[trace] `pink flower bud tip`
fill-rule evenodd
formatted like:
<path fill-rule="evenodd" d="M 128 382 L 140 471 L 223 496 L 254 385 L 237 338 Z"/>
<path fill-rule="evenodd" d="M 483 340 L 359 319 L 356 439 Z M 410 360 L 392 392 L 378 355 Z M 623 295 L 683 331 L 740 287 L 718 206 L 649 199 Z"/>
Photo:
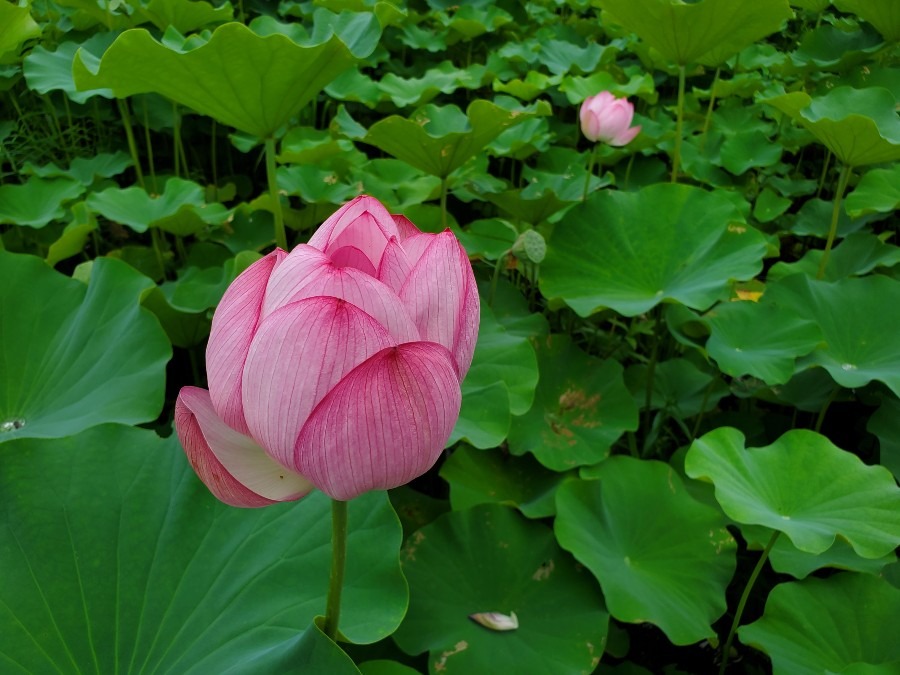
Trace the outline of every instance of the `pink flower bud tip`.
<path fill-rule="evenodd" d="M 640 131 L 640 126 L 631 127 L 634 111 L 633 105 L 624 98 L 617 98 L 609 92 L 603 91 L 594 96 L 588 97 L 582 104 L 580 111 L 581 128 L 586 138 L 595 142 L 600 141 L 613 146 L 624 146 L 633 140 Z"/>

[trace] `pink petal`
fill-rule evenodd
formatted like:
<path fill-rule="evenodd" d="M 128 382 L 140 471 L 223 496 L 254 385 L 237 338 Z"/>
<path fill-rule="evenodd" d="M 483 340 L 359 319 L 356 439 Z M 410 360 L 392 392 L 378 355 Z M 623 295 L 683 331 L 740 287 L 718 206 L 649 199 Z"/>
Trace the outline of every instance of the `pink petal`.
<path fill-rule="evenodd" d="M 319 296 L 331 296 L 348 301 L 367 313 L 388 330 L 397 342 L 415 341 L 421 339 L 418 329 L 397 294 L 376 278 L 351 267 L 338 268 L 322 253 L 311 247 L 301 245 L 294 250 L 273 274 L 268 287 L 262 315 L 264 319 L 280 307 L 307 298 Z"/>
<path fill-rule="evenodd" d="M 306 478 L 283 467 L 266 454 L 252 439 L 235 431 L 217 416 L 208 391 L 195 387 L 183 387 L 177 399 L 175 410 L 175 429 L 189 460 L 196 473 L 218 499 L 229 505 L 240 507 L 260 507 L 284 501 L 293 501 L 306 495 L 313 487 Z"/>
<path fill-rule="evenodd" d="M 414 266 L 438 235 L 431 233 L 418 233 L 403 241 L 402 245 L 411 266 Z"/>
<path fill-rule="evenodd" d="M 373 277 L 377 275 L 376 268 L 366 255 L 359 249 L 354 246 L 344 246 L 333 251 L 329 256 L 333 264 L 337 267 L 351 267 L 359 270 Z"/>
<path fill-rule="evenodd" d="M 620 147 L 628 144 L 636 137 L 641 130 L 641 126 L 639 125 L 625 130 L 620 133 L 613 139 L 609 143 L 610 145 Z"/>
<path fill-rule="evenodd" d="M 410 237 L 420 233 L 420 230 L 406 217 L 402 215 L 392 215 L 399 233 L 399 240 L 403 242 Z"/>
<path fill-rule="evenodd" d="M 422 339 L 439 343 L 452 352 L 460 382 L 469 368 L 477 336 L 479 304 L 474 276 L 467 255 L 450 230 L 433 237 L 432 241 L 411 272 L 399 294 L 420 332 Z"/>
<path fill-rule="evenodd" d="M 405 344 L 383 350 L 355 369 L 342 380 L 317 407 L 302 430 L 296 446 L 296 463 L 316 486 L 334 499 L 347 500 L 369 490 L 388 489 L 404 484 L 427 471 L 437 460 L 453 428 L 459 413 L 461 401 L 460 388 L 450 354 L 436 343 L 419 342 Z"/>
<path fill-rule="evenodd" d="M 411 271 L 412 265 L 403 246 L 399 242 L 394 236 L 388 243 L 382 256 L 376 277 L 396 293 L 399 293 L 400 289 Z"/>
<path fill-rule="evenodd" d="M 300 430 L 314 408 L 343 377 L 359 364 L 383 349 L 396 344 L 385 329 L 370 316 L 351 303 L 332 297 L 319 296 L 302 300 L 280 308 L 263 320 L 250 347 L 243 376 L 243 400 L 245 415 L 251 434 L 277 461 L 296 470 L 293 452 Z"/>
<path fill-rule="evenodd" d="M 388 240 L 393 236 L 399 236 L 397 226 L 393 218 L 378 200 L 368 196 L 360 196 L 343 206 L 324 222 L 311 237 L 309 245 L 328 254 L 344 246 L 353 246 L 362 251 L 372 264 L 373 268 L 377 266 Z"/>
<path fill-rule="evenodd" d="M 215 410 L 225 423 L 240 432 L 248 433 L 241 402 L 241 376 L 248 348 L 257 327 L 267 284 L 273 272 L 287 254 L 279 248 L 271 253 L 254 263 L 240 274 L 228 288 L 215 311 L 206 352 L 207 374 L 210 393 Z"/>

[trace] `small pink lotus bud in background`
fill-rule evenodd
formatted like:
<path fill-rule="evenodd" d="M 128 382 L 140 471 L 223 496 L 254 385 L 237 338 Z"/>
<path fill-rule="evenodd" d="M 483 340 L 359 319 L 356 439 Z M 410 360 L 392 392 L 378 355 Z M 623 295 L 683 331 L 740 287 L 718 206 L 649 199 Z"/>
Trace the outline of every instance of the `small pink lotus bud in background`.
<path fill-rule="evenodd" d="M 594 142 L 601 141 L 613 146 L 625 146 L 640 132 L 641 126 L 630 127 L 634 112 L 633 105 L 624 98 L 617 98 L 606 90 L 586 99 L 580 109 L 580 116 L 581 128 L 586 138 Z"/>
<path fill-rule="evenodd" d="M 362 196 L 342 207 L 317 230 L 309 242 L 288 253 L 278 249 L 250 266 L 229 287 L 215 312 L 206 355 L 209 390 L 186 386 L 180 391 L 175 410 L 175 428 L 193 468 L 219 500 L 235 506 L 252 507 L 299 499 L 315 487 L 342 502 L 367 491 L 397 487 L 428 471 L 438 458 L 460 414 L 461 384 L 471 363 L 478 331 L 479 301 L 473 272 L 464 249 L 449 230 L 438 234 L 422 233 L 405 217 L 392 216 L 376 199 Z"/>

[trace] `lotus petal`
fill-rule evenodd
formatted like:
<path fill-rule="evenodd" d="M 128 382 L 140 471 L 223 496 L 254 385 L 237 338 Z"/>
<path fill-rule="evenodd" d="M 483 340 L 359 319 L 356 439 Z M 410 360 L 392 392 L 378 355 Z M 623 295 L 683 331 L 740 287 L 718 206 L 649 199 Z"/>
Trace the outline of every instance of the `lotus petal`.
<path fill-rule="evenodd" d="M 399 239 L 401 243 L 406 241 L 409 238 L 417 234 L 421 234 L 421 231 L 406 216 L 400 215 L 394 215 L 392 216 L 399 233 Z"/>
<path fill-rule="evenodd" d="M 227 424 L 236 430 L 246 434 L 248 430 L 242 409 L 241 375 L 248 350 L 259 321 L 266 287 L 274 269 L 282 262 L 287 254 L 279 248 L 245 269 L 227 289 L 214 314 L 206 355 L 208 384 L 213 405 L 220 418 Z"/>
<path fill-rule="evenodd" d="M 346 374 L 378 352 L 396 344 L 387 331 L 373 318 L 351 303 L 332 297 L 317 296 L 292 303 L 277 310 L 263 320 L 250 347 L 243 376 L 243 405 L 250 433 L 277 461 L 296 470 L 294 459 L 294 447 L 302 427 L 315 407 Z"/>
<path fill-rule="evenodd" d="M 388 243 L 385 249 L 376 275 L 378 279 L 384 283 L 397 294 L 401 289 L 412 268 L 412 264 L 404 248 L 395 236 Z"/>
<path fill-rule="evenodd" d="M 294 250 L 273 274 L 268 287 L 262 313 L 264 319 L 277 309 L 293 302 L 316 296 L 331 296 L 345 300 L 359 307 L 386 328 L 398 343 L 421 340 L 419 332 L 405 306 L 396 293 L 378 279 L 352 267 L 336 267 L 325 254 L 309 246 L 300 245 Z"/>
<path fill-rule="evenodd" d="M 195 387 L 183 387 L 177 399 L 175 411 L 175 430 L 196 473 L 218 499 L 227 504 L 239 507 L 260 507 L 279 502 L 298 500 L 314 488 L 306 478 L 285 468 L 276 462 L 249 437 L 239 433 L 222 421 L 215 412 L 209 391 Z"/>
<path fill-rule="evenodd" d="M 377 199 L 367 196 L 360 196 L 350 202 L 337 211 L 318 228 L 309 241 L 309 245 L 329 254 L 345 246 L 353 246 L 362 251 L 372 264 L 373 268 L 377 268 L 386 244 L 392 236 L 399 236 L 397 225 L 392 217 Z"/>
<path fill-rule="evenodd" d="M 373 263 L 360 249 L 354 246 L 344 246 L 331 252 L 329 256 L 333 264 L 338 268 L 349 267 L 355 268 L 373 277 L 377 274 L 376 268 Z"/>
<path fill-rule="evenodd" d="M 334 499 L 347 500 L 369 490 L 393 488 L 406 483 L 428 470 L 437 461 L 457 419 L 461 402 L 460 388 L 451 354 L 443 346 L 430 342 L 415 342 L 384 349 L 349 373 L 318 405 L 303 428 L 295 448 L 295 464 L 316 486 Z"/>
<path fill-rule="evenodd" d="M 465 252 L 453 234 L 449 230 L 435 236 L 412 270 L 400 292 L 400 297 L 406 305 L 423 339 L 439 343 L 450 350 L 457 365 L 458 376 L 461 382 L 470 366 L 477 338 L 479 318 L 479 301 L 473 272 Z"/>

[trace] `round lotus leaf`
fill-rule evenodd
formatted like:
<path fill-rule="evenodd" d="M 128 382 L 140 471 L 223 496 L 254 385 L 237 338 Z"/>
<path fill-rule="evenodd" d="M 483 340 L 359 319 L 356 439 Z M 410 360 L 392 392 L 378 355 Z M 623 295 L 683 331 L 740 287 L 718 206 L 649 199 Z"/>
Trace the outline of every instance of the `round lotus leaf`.
<path fill-rule="evenodd" d="M 849 388 L 861 387 L 874 380 L 881 381 L 900 397 L 900 352 L 896 338 L 900 331 L 900 312 L 885 310 L 900 306 L 900 281 L 879 275 L 845 279 L 832 283 L 814 280 L 798 273 L 768 285 L 767 293 L 773 301 L 793 311 L 797 317 L 816 322 L 822 335 L 824 343 L 803 360 L 808 363 L 822 366 L 839 385 Z"/>
<path fill-rule="evenodd" d="M 895 97 L 889 90 L 879 87 L 861 89 L 843 86 L 832 89 L 824 96 L 813 98 L 804 92 L 793 92 L 764 100 L 792 118 L 807 129 L 845 164 L 853 166 L 891 162 L 900 159 L 900 120 L 895 109 Z"/>
<path fill-rule="evenodd" d="M 410 536 L 401 552 L 402 567 L 410 586 L 410 611 L 393 637 L 401 649 L 413 655 L 429 651 L 429 673 L 446 675 L 495 672 L 521 675 L 578 674 L 594 670 L 604 651 L 608 619 L 601 594 L 594 580 L 555 542 L 552 531 L 543 524 L 526 520 L 513 509 L 498 505 L 481 505 L 467 510 L 448 513 Z M 472 614 L 497 612 L 518 625 L 513 630 L 496 630 L 469 619 Z"/>
<path fill-rule="evenodd" d="M 13 672 L 134 672 L 341 673 L 345 671 L 297 668 L 305 659 L 318 664 L 314 652 L 324 650 L 329 661 L 337 657 L 321 635 L 303 631 L 324 611 L 330 566 L 330 500 L 318 491 L 298 502 L 257 509 L 236 509 L 216 500 L 194 474 L 174 434 L 165 440 L 150 431 L 117 425 L 101 425 L 75 436 L 52 440 L 21 439 L 0 448 L 0 491 L 4 496 L 5 515 L 0 527 L 3 573 L 0 577 L 0 663 Z M 367 643 L 380 640 L 394 631 L 406 610 L 407 594 L 398 559 L 402 530 L 384 492 L 370 492 L 350 503 L 347 566 L 339 630 L 349 641 Z"/>
<path fill-rule="evenodd" d="M 538 378 L 538 369 L 534 348 L 528 338 L 506 330 L 497 319 L 486 302 L 482 301 L 478 340 L 470 369 L 462 385 L 462 406 L 459 419 L 448 442 L 448 446 L 463 438 L 478 448 L 487 448 L 499 445 L 509 433 L 511 415 L 521 415 L 531 407 Z"/>
<path fill-rule="evenodd" d="M 562 485 L 557 492 L 557 514 L 555 530 L 559 542 L 595 575 L 600 583 L 611 614 L 618 620 L 631 623 L 650 622 L 660 627 L 674 644 L 683 645 L 716 638 L 712 625 L 726 610 L 725 591 L 734 573 L 736 542 L 725 528 L 726 521 L 720 512 L 695 500 L 686 490 L 679 476 L 665 463 L 615 456 L 597 466 L 600 481 L 571 481 Z"/>
<path fill-rule="evenodd" d="M 281 33 L 262 37 L 242 24 L 232 22 L 218 27 L 206 43 L 191 49 L 176 50 L 157 41 L 145 29 L 132 29 L 121 34 L 99 59 L 82 49 L 76 54 L 73 65 L 74 81 L 79 89 L 109 88 L 120 98 L 142 93 L 157 93 L 218 121 L 260 138 L 270 137 L 339 74 L 354 63 L 355 58 L 348 47 L 335 34 L 318 44 L 301 45 Z"/>
<path fill-rule="evenodd" d="M 695 309 L 706 309 L 718 299 L 727 296 L 731 281 L 751 279 L 762 269 L 762 260 L 767 248 L 763 235 L 745 223 L 743 215 L 734 200 L 721 192 L 710 192 L 691 186 L 671 184 L 654 184 L 635 192 L 602 191 L 572 208 L 552 234 L 541 270 L 540 287 L 547 298 L 561 298 L 582 317 L 604 308 L 610 308 L 626 316 L 635 316 L 646 312 L 663 301 L 677 301 Z"/>
<path fill-rule="evenodd" d="M 843 12 L 852 12 L 873 25 L 889 43 L 900 41 L 900 6 L 893 0 L 834 0 L 834 5 Z"/>
<path fill-rule="evenodd" d="M 553 335 L 535 341 L 540 376 L 533 406 L 523 415 L 514 419 L 509 434 L 510 451 L 518 456 L 530 452 L 546 467 L 556 471 L 564 471 L 583 465 L 596 463 L 606 458 L 612 445 L 627 431 L 635 431 L 638 426 L 638 408 L 625 386 L 621 364 L 613 360 L 602 361 L 589 356 L 574 345 L 568 335 Z"/>
<path fill-rule="evenodd" d="M 900 591 L 881 578 L 867 574 L 843 573 L 824 579 L 815 578 L 778 585 L 770 592 L 763 617 L 754 623 L 741 627 L 738 632 L 740 640 L 767 653 L 772 660 L 774 675 L 820 675 L 824 673 L 856 673 L 872 675 L 894 675 L 900 671 L 900 642 L 897 638 L 897 627 L 900 623 Z"/>
<path fill-rule="evenodd" d="M 787 0 L 761 0 L 751 3 L 736 4 L 729 0 L 704 0 L 696 3 L 674 2 L 670 0 L 599 0 L 600 7 L 611 15 L 614 20 L 635 33 L 643 40 L 662 54 L 665 59 L 681 66 L 699 62 L 709 65 L 718 65 L 737 52 L 781 28 L 783 22 L 793 16 Z"/>
<path fill-rule="evenodd" d="M 0 339 L 3 355 L 0 361 L 0 415 L 0 443 L 21 437 L 51 438 L 71 435 L 104 422 L 142 423 L 156 419 L 163 404 L 166 364 L 171 356 L 171 347 L 155 316 L 140 306 L 141 297 L 154 284 L 128 265 L 106 257 L 93 262 L 89 285 L 59 274 L 37 257 L 2 252 L 0 256 Z"/>
<path fill-rule="evenodd" d="M 720 303 L 703 317 L 712 331 L 705 347 L 709 354 L 717 363 L 723 372 L 734 377 L 753 376 L 770 385 L 784 384 L 794 375 L 796 358 L 809 353 L 823 340 L 815 322 L 797 316 L 793 310 L 771 302 L 765 296 L 761 302 L 744 301 Z"/>
<path fill-rule="evenodd" d="M 804 552 L 818 554 L 830 549 L 838 535 L 847 540 L 859 556 L 880 559 L 900 545 L 900 491 L 890 473 L 882 467 L 865 465 L 857 456 L 840 449 L 823 436 L 811 431 L 800 429 L 787 432 L 771 445 L 759 448 L 744 448 L 744 435 L 734 428 L 721 427 L 694 441 L 686 456 L 685 471 L 691 478 L 701 478 L 714 484 L 716 499 L 730 518 L 740 523 L 761 525 L 787 534 L 794 546 Z"/>

